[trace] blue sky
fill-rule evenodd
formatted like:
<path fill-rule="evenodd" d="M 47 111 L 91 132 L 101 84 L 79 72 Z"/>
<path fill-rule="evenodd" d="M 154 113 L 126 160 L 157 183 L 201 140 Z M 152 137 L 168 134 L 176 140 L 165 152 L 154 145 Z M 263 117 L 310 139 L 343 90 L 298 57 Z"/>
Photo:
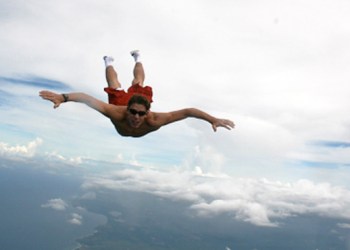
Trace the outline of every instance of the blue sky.
<path fill-rule="evenodd" d="M 186 186 L 190 189 L 197 185 L 186 181 L 187 176 L 193 174 L 215 178 L 243 178 L 242 182 L 251 183 L 250 189 L 269 186 L 264 191 L 273 196 L 276 186 L 293 192 L 307 195 L 311 189 L 315 204 L 324 198 L 325 189 L 330 196 L 338 186 L 343 194 L 347 194 L 350 181 L 350 118 L 347 114 L 350 107 L 350 74 L 348 69 L 350 64 L 350 29 L 350 2 L 339 0 L 306 1 L 184 1 L 108 1 L 50 1 L 29 0 L 0 2 L 0 140 L 0 156 L 12 158 L 35 158 L 65 162 L 77 166 L 92 160 L 135 165 L 139 167 L 141 176 L 155 178 L 165 171 L 164 181 L 178 173 L 180 179 L 171 187 Z M 146 83 L 153 87 L 155 101 L 151 110 L 163 112 L 188 107 L 197 107 L 215 116 L 232 119 L 237 125 L 231 132 L 221 129 L 214 133 L 208 123 L 192 119 L 173 124 L 143 138 L 124 138 L 118 135 L 109 121 L 98 113 L 81 104 L 67 103 L 54 110 L 51 104 L 37 97 L 41 88 L 59 92 L 82 91 L 106 101 L 103 55 L 112 55 L 123 86 L 128 87 L 132 79 L 133 61 L 128 52 L 136 48 L 141 50 L 146 74 Z M 242 218 L 257 224 L 274 225 L 270 217 L 275 208 L 257 201 L 258 206 L 250 210 L 250 203 L 215 203 L 211 205 L 196 202 L 193 206 L 203 213 L 222 211 L 222 207 L 238 207 L 243 204 L 248 204 L 249 210 Z M 225 191 L 236 187 L 234 182 L 227 181 L 216 198 L 226 201 Z M 218 181 L 209 181 L 208 190 L 216 189 Z M 341 202 L 340 211 L 348 211 L 350 205 Z M 106 186 L 110 182 L 104 177 L 99 183 Z M 162 188 L 161 179 L 152 191 Z M 102 175 L 112 170 L 100 169 Z"/>

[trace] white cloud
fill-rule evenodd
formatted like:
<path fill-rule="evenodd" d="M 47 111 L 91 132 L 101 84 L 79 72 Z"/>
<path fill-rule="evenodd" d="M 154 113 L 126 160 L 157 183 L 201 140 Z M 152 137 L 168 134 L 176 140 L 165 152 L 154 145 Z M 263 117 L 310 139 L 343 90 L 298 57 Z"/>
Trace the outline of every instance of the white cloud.
<path fill-rule="evenodd" d="M 110 216 L 111 214 L 112 216 L 117 218 L 122 216 L 122 213 L 118 211 L 113 211 L 109 212 Z"/>
<path fill-rule="evenodd" d="M 350 223 L 338 223 L 338 225 L 337 223 L 338 227 L 346 229 L 350 229 Z"/>
<path fill-rule="evenodd" d="M 94 192 L 88 192 L 84 194 L 81 196 L 81 199 L 88 200 L 95 200 L 96 198 L 96 193 Z"/>
<path fill-rule="evenodd" d="M 117 211 L 110 211 L 109 214 L 113 217 L 114 221 L 118 222 L 122 222 L 122 223 L 124 222 L 123 215 L 121 212 Z"/>
<path fill-rule="evenodd" d="M 79 165 L 83 163 L 83 160 L 81 156 L 71 157 L 69 157 L 69 158 L 57 153 L 58 152 L 49 152 L 51 153 L 46 153 L 46 156 L 51 160 L 63 162 L 70 165 Z"/>
<path fill-rule="evenodd" d="M 82 223 L 83 217 L 80 215 L 76 213 L 72 213 L 71 215 L 71 219 L 68 220 L 69 223 L 75 225 L 82 225 Z"/>
<path fill-rule="evenodd" d="M 56 199 L 51 199 L 46 203 L 40 206 L 43 208 L 51 208 L 58 211 L 65 211 L 68 206 L 68 205 L 65 201 L 60 198 L 54 198 Z"/>
<path fill-rule="evenodd" d="M 26 145 L 22 145 L 10 146 L 6 143 L 2 142 L 0 142 L 0 155 L 9 156 L 31 157 L 35 156 L 37 149 L 42 143 L 44 141 L 40 138 L 36 138 L 35 140 L 30 142 Z"/>
<path fill-rule="evenodd" d="M 278 226 L 279 219 L 302 214 L 313 214 L 326 217 L 350 219 L 350 202 L 347 198 L 350 194 L 350 190 L 337 186 L 333 186 L 328 183 L 315 183 L 309 180 L 301 180 L 294 182 L 287 182 L 269 181 L 265 179 L 254 179 L 210 176 L 202 174 L 198 176 L 198 168 L 195 173 L 174 171 L 168 172 L 162 172 L 154 170 L 144 170 L 127 170 L 117 171 L 101 176 L 92 176 L 86 179 L 82 187 L 88 190 L 97 190 L 103 188 L 115 190 L 128 190 L 151 193 L 155 195 L 174 200 L 184 200 L 190 203 L 189 208 L 201 216 L 213 216 L 224 213 L 231 214 L 233 218 L 261 226 Z"/>
<path fill-rule="evenodd" d="M 326 163 L 338 164 L 339 166 L 343 164 L 346 165 L 350 163 L 350 147 L 331 147 L 313 146 L 309 146 L 302 151 L 296 154 L 294 158 L 299 158 L 300 160 L 317 162 Z"/>
<path fill-rule="evenodd" d="M 190 158 L 186 160 L 185 164 L 189 167 L 196 166 L 195 171 L 200 171 L 197 173 L 200 173 L 203 169 L 203 171 L 208 172 L 221 173 L 222 171 L 221 167 L 222 167 L 226 160 L 225 155 L 220 152 L 218 152 L 216 148 L 213 147 L 209 144 L 205 145 L 198 145 L 194 147 L 194 152 L 190 154 Z"/>

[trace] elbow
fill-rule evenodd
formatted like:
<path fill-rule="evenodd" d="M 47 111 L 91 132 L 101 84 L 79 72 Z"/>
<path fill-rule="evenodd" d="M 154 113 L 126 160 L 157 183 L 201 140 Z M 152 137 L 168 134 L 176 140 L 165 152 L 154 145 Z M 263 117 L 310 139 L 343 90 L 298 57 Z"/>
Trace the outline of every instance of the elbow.
<path fill-rule="evenodd" d="M 194 108 L 186 108 L 185 111 L 186 117 L 197 117 L 199 114 L 198 109 Z"/>
<path fill-rule="evenodd" d="M 187 116 L 193 116 L 195 113 L 196 109 L 194 108 L 186 108 L 184 111 L 184 112 L 186 115 Z"/>

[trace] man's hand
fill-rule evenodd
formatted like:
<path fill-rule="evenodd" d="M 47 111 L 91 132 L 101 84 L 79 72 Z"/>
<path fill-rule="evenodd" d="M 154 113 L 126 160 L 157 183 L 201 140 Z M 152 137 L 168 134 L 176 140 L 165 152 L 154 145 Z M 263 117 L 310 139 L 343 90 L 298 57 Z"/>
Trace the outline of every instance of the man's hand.
<path fill-rule="evenodd" d="M 39 96 L 46 100 L 48 100 L 54 103 L 54 108 L 61 106 L 59 105 L 65 101 L 63 96 L 61 94 L 57 94 L 53 92 L 47 91 L 40 91 L 39 94 Z"/>
<path fill-rule="evenodd" d="M 213 122 L 212 123 L 212 127 L 215 133 L 217 131 L 217 127 L 223 127 L 229 130 L 233 129 L 235 126 L 234 122 L 230 120 L 224 119 L 217 119 Z"/>

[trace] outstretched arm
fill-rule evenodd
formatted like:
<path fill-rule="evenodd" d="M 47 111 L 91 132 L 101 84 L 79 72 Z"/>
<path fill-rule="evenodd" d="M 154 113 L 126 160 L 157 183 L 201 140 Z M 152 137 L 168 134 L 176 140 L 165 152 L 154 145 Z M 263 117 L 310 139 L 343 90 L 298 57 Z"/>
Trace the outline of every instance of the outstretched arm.
<path fill-rule="evenodd" d="M 97 99 L 84 93 L 75 93 L 63 94 L 59 94 L 49 91 L 40 91 L 39 94 L 43 99 L 48 100 L 54 103 L 54 108 L 56 108 L 60 106 L 60 104 L 69 101 L 83 103 L 94 109 L 99 112 L 108 117 L 111 117 L 112 112 L 114 111 L 114 113 L 113 114 L 115 115 L 119 113 L 115 111 L 117 111 L 118 107 L 114 105 L 108 104 Z"/>
<path fill-rule="evenodd" d="M 188 108 L 184 109 L 167 113 L 152 113 L 149 118 L 148 121 L 152 126 L 159 127 L 184 119 L 191 117 L 207 121 L 207 122 L 211 123 L 213 130 L 216 131 L 218 126 L 219 127 L 223 127 L 230 130 L 231 129 L 235 126 L 233 122 L 229 120 L 225 119 L 220 119 L 212 116 L 198 109 L 192 108 Z"/>

